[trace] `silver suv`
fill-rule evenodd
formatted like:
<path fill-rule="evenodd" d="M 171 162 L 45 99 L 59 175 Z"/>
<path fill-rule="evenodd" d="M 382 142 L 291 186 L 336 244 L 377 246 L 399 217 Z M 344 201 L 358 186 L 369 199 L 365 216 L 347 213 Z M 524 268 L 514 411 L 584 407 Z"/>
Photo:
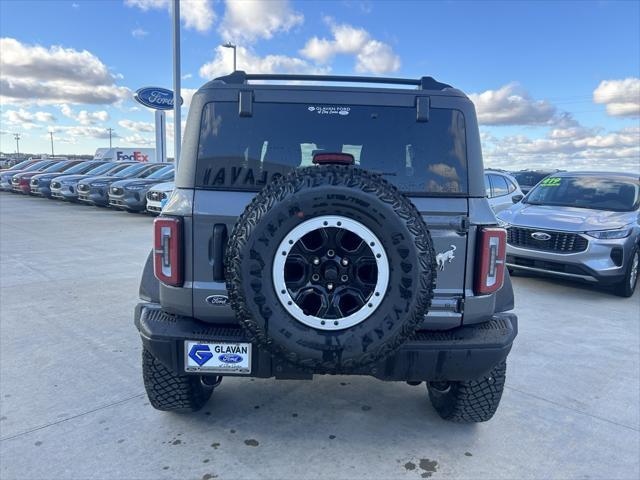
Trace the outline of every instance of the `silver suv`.
<path fill-rule="evenodd" d="M 507 265 L 510 270 L 523 270 L 595 283 L 613 285 L 615 293 L 625 297 L 631 296 L 637 283 L 638 274 L 640 231 L 639 223 L 640 203 L 640 178 L 638 174 L 591 172 L 562 172 L 545 178 L 528 194 L 522 202 L 498 214 L 498 218 L 508 230 Z"/>

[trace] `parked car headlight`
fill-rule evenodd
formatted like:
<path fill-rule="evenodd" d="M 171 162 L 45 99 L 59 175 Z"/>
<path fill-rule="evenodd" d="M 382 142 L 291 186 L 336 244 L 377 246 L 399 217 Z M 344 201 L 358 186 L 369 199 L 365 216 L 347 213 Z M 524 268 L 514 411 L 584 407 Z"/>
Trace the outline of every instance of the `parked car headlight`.
<path fill-rule="evenodd" d="M 631 234 L 632 230 L 631 228 L 624 228 L 620 229 L 611 230 L 589 231 L 585 233 L 592 237 L 599 239 L 619 239 L 628 237 Z"/>

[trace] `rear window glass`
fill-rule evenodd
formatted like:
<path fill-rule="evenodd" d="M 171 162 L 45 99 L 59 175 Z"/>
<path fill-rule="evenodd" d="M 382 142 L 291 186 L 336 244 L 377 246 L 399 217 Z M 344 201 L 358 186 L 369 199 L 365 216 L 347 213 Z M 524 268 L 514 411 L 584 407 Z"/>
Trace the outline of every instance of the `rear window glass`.
<path fill-rule="evenodd" d="M 537 184 L 537 183 L 548 175 L 548 173 L 538 172 L 517 172 L 512 174 L 516 179 L 520 185 L 533 186 Z"/>
<path fill-rule="evenodd" d="M 463 114 L 457 110 L 431 108 L 428 122 L 416 122 L 416 108 L 400 107 L 254 103 L 252 117 L 239 117 L 237 102 L 218 102 L 205 105 L 202 115 L 195 184 L 197 188 L 258 191 L 267 183 L 295 168 L 312 165 L 313 154 L 321 152 L 353 154 L 357 166 L 377 172 L 404 192 L 417 195 L 435 193 L 467 193 L 467 169 L 465 124 Z"/>

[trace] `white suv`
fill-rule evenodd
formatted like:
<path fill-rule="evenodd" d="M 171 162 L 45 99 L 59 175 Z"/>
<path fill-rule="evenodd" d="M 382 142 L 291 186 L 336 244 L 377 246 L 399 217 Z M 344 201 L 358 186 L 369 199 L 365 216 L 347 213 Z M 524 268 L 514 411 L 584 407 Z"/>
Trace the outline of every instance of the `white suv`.
<path fill-rule="evenodd" d="M 501 171 L 485 169 L 484 177 L 485 187 L 488 200 L 491 207 L 495 213 L 505 210 L 522 200 L 524 196 L 515 178 L 509 174 Z"/>

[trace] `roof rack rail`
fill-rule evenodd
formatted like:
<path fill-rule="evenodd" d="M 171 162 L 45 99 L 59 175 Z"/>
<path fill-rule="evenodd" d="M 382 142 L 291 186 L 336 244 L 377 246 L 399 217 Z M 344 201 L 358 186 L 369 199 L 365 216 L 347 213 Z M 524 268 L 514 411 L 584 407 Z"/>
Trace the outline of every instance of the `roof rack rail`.
<path fill-rule="evenodd" d="M 425 76 L 418 79 L 411 79 L 392 77 L 377 77 L 355 76 L 329 75 L 289 74 L 248 74 L 243 71 L 236 71 L 228 75 L 214 79 L 229 84 L 246 84 L 248 80 L 272 80 L 295 81 L 316 81 L 358 83 L 392 84 L 403 85 L 413 85 L 418 87 L 423 90 L 442 90 L 446 88 L 452 88 L 450 85 L 436 81 L 433 77 Z"/>

